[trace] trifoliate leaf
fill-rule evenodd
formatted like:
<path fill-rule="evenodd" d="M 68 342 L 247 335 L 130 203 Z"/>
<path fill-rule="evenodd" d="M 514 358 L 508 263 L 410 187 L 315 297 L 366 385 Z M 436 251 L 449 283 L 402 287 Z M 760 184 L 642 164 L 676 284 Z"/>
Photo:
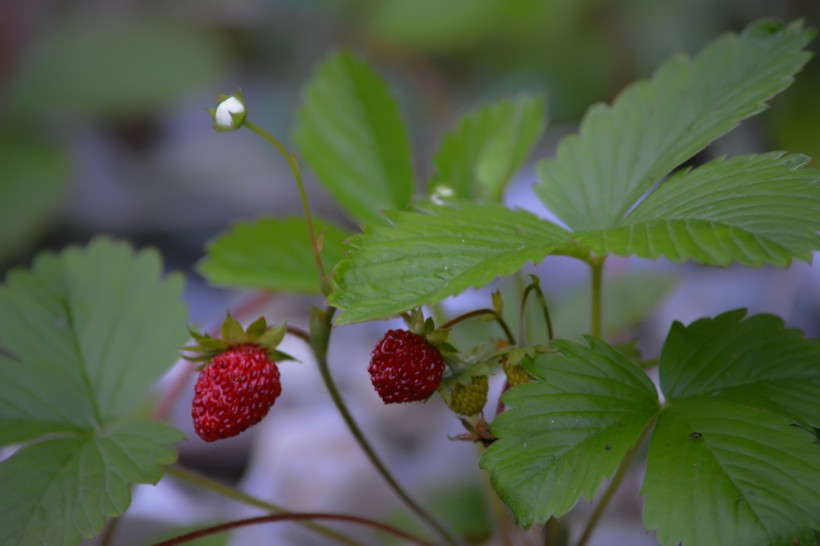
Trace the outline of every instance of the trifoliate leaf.
<path fill-rule="evenodd" d="M 718 137 L 731 130 L 742 120 L 763 110 L 767 101 L 790 84 L 793 76 L 811 57 L 803 48 L 813 36 L 800 21 L 786 26 L 772 22 L 760 22 L 750 26 L 740 36 L 729 34 L 715 41 L 695 58 L 675 57 L 662 66 L 651 79 L 633 84 L 616 99 L 612 106 L 598 105 L 589 110 L 582 123 L 579 134 L 565 139 L 559 146 L 555 159 L 544 160 L 537 169 L 542 184 L 537 188 L 539 196 L 552 211 L 574 230 L 585 231 L 616 227 L 641 196 L 678 166 Z"/>
<path fill-rule="evenodd" d="M 129 246 L 100 237 L 83 249 L 72 247 L 57 255 L 46 252 L 37 257 L 31 270 L 13 270 L 0 290 L 0 446 L 21 442 L 33 442 L 0 464 L 0 489 L 8 494 L 0 496 L 0 544 L 74 544 L 101 531 L 105 517 L 121 514 L 129 504 L 128 486 L 134 483 L 155 483 L 162 474 L 160 466 L 174 461 L 175 453 L 168 445 L 183 438 L 180 433 L 158 423 L 145 422 L 133 417 L 150 387 L 177 359 L 177 348 L 187 339 L 181 277 L 162 279 L 160 257 L 153 251 L 134 252 Z"/>
<path fill-rule="evenodd" d="M 727 160 L 720 159 L 693 170 L 679 172 L 672 176 L 635 208 L 617 227 L 577 233 L 576 240 L 599 254 L 635 255 L 646 258 L 664 257 L 677 261 L 692 260 L 703 264 L 725 266 L 734 261 L 751 266 L 767 264 L 786 266 L 795 258 L 810 262 L 812 251 L 820 247 L 820 171 L 800 168 L 808 161 L 807 157 L 773 152 L 762 155 L 743 156 Z"/>
<path fill-rule="evenodd" d="M 343 311 L 336 322 L 340 324 L 386 317 L 458 294 L 470 287 L 482 287 L 498 277 L 512 274 L 529 261 L 538 262 L 548 254 L 567 245 L 569 234 L 565 230 L 526 211 L 509 209 L 497 204 L 478 204 L 458 201 L 451 206 L 426 205 L 421 212 L 392 212 L 388 216 L 393 226 L 368 226 L 364 234 L 351 239 L 350 244 L 353 248 L 345 259 L 339 263 L 333 277 L 336 286 L 328 301 Z"/>
<path fill-rule="evenodd" d="M 305 220 L 301 216 L 282 219 L 265 218 L 249 223 L 240 223 L 209 244 L 206 257 L 198 264 L 198 269 L 209 282 L 216 285 L 261 290 L 321 294 L 319 278 Z M 325 267 L 330 270 L 343 255 L 343 241 L 348 236 L 346 232 L 330 224 L 314 219 L 314 226 L 322 242 L 322 256 Z"/>
<path fill-rule="evenodd" d="M 429 184 L 430 191 L 441 185 L 453 189 L 453 197 L 467 199 L 484 199 L 501 200 L 504 188 L 526 159 L 545 127 L 545 101 L 537 97 L 523 97 L 515 99 L 507 99 L 490 104 L 470 113 L 461 119 L 456 130 L 445 136 L 433 162 L 437 172 Z"/>
<path fill-rule="evenodd" d="M 409 139 L 406 127 L 400 115 L 398 107 L 386 84 L 369 65 L 346 51 L 331 56 L 320 65 L 305 90 L 295 135 L 300 154 L 339 203 L 358 221 L 368 223 L 385 223 L 379 212 L 386 209 L 400 209 L 407 206 L 414 188 Z"/>
<path fill-rule="evenodd" d="M 806 544 L 806 530 L 820 526 L 820 451 L 813 434 L 792 425 L 788 417 L 709 395 L 689 398 L 674 403 L 663 411 L 650 444 L 647 467 L 642 493 L 646 498 L 643 521 L 648 529 L 657 529 L 658 540 L 663 546 L 714 544 L 751 544 L 763 546 Z"/>
<path fill-rule="evenodd" d="M 493 422 L 492 431 L 499 439 L 482 455 L 481 466 L 489 471 L 494 489 L 512 511 L 518 524 L 528 527 L 533 523 L 543 524 L 553 515 L 559 517 L 569 511 L 582 496 L 591 500 L 603 480 L 615 472 L 627 451 L 634 446 L 642 432 L 659 410 L 657 394 L 650 380 L 638 366 L 603 341 L 587 337 L 588 346 L 565 340 L 556 340 L 553 345 L 559 353 L 539 355 L 525 368 L 539 380 L 510 389 L 503 399 L 510 408 Z"/>

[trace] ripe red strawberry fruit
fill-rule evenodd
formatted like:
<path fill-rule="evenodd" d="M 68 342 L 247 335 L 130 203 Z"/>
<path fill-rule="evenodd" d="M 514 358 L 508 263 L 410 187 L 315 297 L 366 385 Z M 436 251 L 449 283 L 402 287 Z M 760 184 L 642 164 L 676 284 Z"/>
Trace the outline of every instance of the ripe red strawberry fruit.
<path fill-rule="evenodd" d="M 191 332 L 198 344 L 185 350 L 198 352 L 196 356 L 185 358 L 206 362 L 196 382 L 192 410 L 192 416 L 195 430 L 202 440 L 210 442 L 235 436 L 261 421 L 267 414 L 281 392 L 280 373 L 273 359 L 288 358 L 275 349 L 284 335 L 285 325 L 268 330 L 263 317 L 249 326 L 248 331 L 242 330 L 241 325 L 228 315 L 222 327 L 222 340 Z"/>
<path fill-rule="evenodd" d="M 368 368 L 373 386 L 385 403 L 402 403 L 425 400 L 435 392 L 441 382 L 445 369 L 444 359 L 440 351 L 422 336 L 406 330 L 389 330 L 374 348 L 372 352 L 370 364 Z"/>

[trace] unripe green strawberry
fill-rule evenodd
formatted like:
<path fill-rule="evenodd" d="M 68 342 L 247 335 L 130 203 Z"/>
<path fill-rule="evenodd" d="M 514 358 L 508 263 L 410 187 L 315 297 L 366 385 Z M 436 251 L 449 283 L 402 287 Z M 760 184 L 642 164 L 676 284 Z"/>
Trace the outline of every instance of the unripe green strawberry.
<path fill-rule="evenodd" d="M 473 376 L 469 384 L 457 384 L 453 387 L 447 402 L 451 410 L 458 414 L 468 416 L 476 415 L 482 411 L 486 403 L 489 384 L 487 375 L 481 375 L 477 376 Z"/>
<path fill-rule="evenodd" d="M 502 367 L 507 377 L 508 384 L 512 387 L 530 382 L 532 378 L 530 375 L 520 364 L 512 362 L 507 359 L 503 359 L 502 363 Z"/>

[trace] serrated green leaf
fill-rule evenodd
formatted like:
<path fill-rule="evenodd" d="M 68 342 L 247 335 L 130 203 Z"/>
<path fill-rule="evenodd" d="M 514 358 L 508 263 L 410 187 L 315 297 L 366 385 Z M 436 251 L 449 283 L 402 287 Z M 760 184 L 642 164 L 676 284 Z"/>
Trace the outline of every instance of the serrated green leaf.
<path fill-rule="evenodd" d="M 615 227 L 642 195 L 671 171 L 721 135 L 731 130 L 742 120 L 765 109 L 766 101 L 790 85 L 793 76 L 811 57 L 803 48 L 813 36 L 799 21 L 786 26 L 771 22 L 760 22 L 752 25 L 739 36 L 729 34 L 715 41 L 695 58 L 677 57 L 664 64 L 650 80 L 633 84 L 617 98 L 612 106 L 598 105 L 589 110 L 582 123 L 579 135 L 567 138 L 560 144 L 555 159 L 543 161 L 537 169 L 541 182 L 537 189 L 538 194 L 551 210 L 573 229 L 583 231 Z"/>
<path fill-rule="evenodd" d="M 159 256 L 153 251 L 134 252 L 128 245 L 98 237 L 83 249 L 72 247 L 57 255 L 48 252 L 39 255 L 30 271 L 13 270 L 0 290 L 0 445 L 36 441 L 0 464 L 0 489 L 16 493 L 0 497 L 0 544 L 75 544 L 101 530 L 105 517 L 121 513 L 129 505 L 128 484 L 156 482 L 162 474 L 160 466 L 175 460 L 174 452 L 168 445 L 182 438 L 179 433 L 161 424 L 144 422 L 132 417 L 151 386 L 177 359 L 177 348 L 188 338 L 184 327 L 186 312 L 181 302 L 182 280 L 178 275 L 163 280 Z"/>
<path fill-rule="evenodd" d="M 329 299 L 330 304 L 344 310 L 337 318 L 337 324 L 387 317 L 426 304 L 437 302 L 470 288 L 483 286 L 500 276 L 510 275 L 529 261 L 536 262 L 567 244 L 569 234 L 561 228 L 526 211 L 509 209 L 494 203 L 475 204 L 467 202 L 456 202 L 451 206 L 426 206 L 419 212 L 397 212 L 388 214 L 393 226 L 369 226 L 362 235 L 349 241 L 353 248 L 335 270 L 333 277 L 335 288 Z"/>
<path fill-rule="evenodd" d="M 492 431 L 498 438 L 482 456 L 481 467 L 489 470 L 494 489 L 512 511 L 518 524 L 528 527 L 534 522 L 543 525 L 552 515 L 559 517 L 569 511 L 581 497 L 592 499 L 604 478 L 614 473 L 628 450 L 634 446 L 644 429 L 659 411 L 656 389 L 642 370 L 627 358 L 602 341 L 588 337 L 588 346 L 565 340 L 556 340 L 553 345 L 560 353 L 538 355 L 526 370 L 540 380 L 512 388 L 502 399 L 511 407 L 493 422 Z"/>
<path fill-rule="evenodd" d="M 304 92 L 303 103 L 299 111 L 295 139 L 301 154 L 323 184 L 343 207 L 357 220 L 364 223 L 384 223 L 379 211 L 386 209 L 401 209 L 407 206 L 414 188 L 409 138 L 397 105 L 386 84 L 369 65 L 346 51 L 332 55 L 320 64 Z"/>
<path fill-rule="evenodd" d="M 702 319 L 685 326 L 677 322 L 672 327 L 663 347 L 660 360 L 660 379 L 662 390 L 670 401 L 700 395 L 719 396 L 721 400 L 730 400 L 782 413 L 796 419 L 803 420 L 815 427 L 820 427 L 820 339 L 806 339 L 801 331 L 784 327 L 783 320 L 773 315 L 755 315 L 744 320 L 745 310 L 741 309 L 722 314 L 714 318 Z"/>
<path fill-rule="evenodd" d="M 813 434 L 791 425 L 788 417 L 710 396 L 699 396 L 676 402 L 662 412 L 651 440 L 642 494 L 646 496 L 644 523 L 648 529 L 657 529 L 658 540 L 664 546 L 708 544 L 752 544 L 766 546 L 793 544 L 792 539 L 804 535 L 806 528 L 820 527 L 820 451 Z"/>
<path fill-rule="evenodd" d="M 206 257 L 198 265 L 198 270 L 211 284 L 239 288 L 317 294 L 321 293 L 314 256 L 311 249 L 306 222 L 301 216 L 281 219 L 265 218 L 249 223 L 237 223 L 230 231 L 209 243 Z M 348 233 L 328 223 L 314 219 L 315 228 L 319 234 L 323 234 L 322 258 L 326 268 L 331 269 L 343 256 L 343 243 Z"/>
<path fill-rule="evenodd" d="M 602 230 L 576 233 L 576 240 L 599 254 L 635 255 L 646 258 L 664 257 L 677 261 L 692 260 L 703 264 L 725 266 L 734 261 L 753 267 L 767 263 L 785 267 L 795 257 L 809 262 L 813 251 L 820 247 L 820 172 L 800 168 L 810 160 L 804 156 L 772 152 L 767 154 L 743 156 L 728 160 L 720 159 L 693 170 L 679 172 L 672 176 L 635 208 L 618 226 Z"/>
<path fill-rule="evenodd" d="M 84 23 L 79 20 L 63 22 L 37 35 L 37 39 L 26 51 L 12 79 L 8 112 L 29 123 L 34 119 L 49 119 L 55 116 L 70 116 L 79 118 L 132 115 L 159 106 L 164 110 L 185 94 L 217 78 L 223 67 L 223 54 L 217 41 L 202 33 L 196 32 L 189 26 L 154 20 L 140 20 L 125 19 L 119 22 L 110 20 L 104 24 Z"/>
<path fill-rule="evenodd" d="M 434 159 L 434 165 L 437 171 L 429 183 L 429 187 L 432 191 L 436 186 L 443 185 L 454 190 L 455 198 L 501 200 L 505 186 L 526 159 L 545 128 L 545 101 L 539 97 L 521 97 L 514 99 L 500 100 L 468 114 L 461 119 L 456 129 L 444 137 L 440 148 Z"/>

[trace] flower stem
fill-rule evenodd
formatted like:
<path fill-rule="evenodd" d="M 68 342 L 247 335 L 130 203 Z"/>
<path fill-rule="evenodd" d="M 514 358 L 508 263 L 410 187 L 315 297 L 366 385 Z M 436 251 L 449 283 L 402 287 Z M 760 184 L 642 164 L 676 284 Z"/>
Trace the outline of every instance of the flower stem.
<path fill-rule="evenodd" d="M 394 527 L 383 524 L 379 522 L 358 516 L 327 513 L 285 513 L 237 520 L 205 528 L 171 539 L 155 544 L 155 546 L 175 546 L 207 536 L 250 525 L 286 521 L 328 520 L 359 524 L 385 532 L 401 538 L 409 542 L 423 546 L 433 546 L 432 544 L 419 538 L 404 532 Z"/>
<path fill-rule="evenodd" d="M 233 500 L 277 514 L 288 514 L 289 512 L 284 508 L 249 495 L 235 488 L 231 487 L 209 478 L 176 465 L 165 467 L 166 473 L 184 481 L 211 491 Z M 358 542 L 336 531 L 308 521 L 302 524 L 307 528 L 325 537 L 350 546 L 359 546 Z"/>
<path fill-rule="evenodd" d="M 322 292 L 326 297 L 330 292 L 330 287 L 327 276 L 321 257 L 320 250 L 311 212 L 300 169 L 295 153 L 288 151 L 278 139 L 268 132 L 245 118 L 243 125 L 275 147 L 287 161 L 297 185 L 307 225 L 311 248 L 312 248 L 319 278 L 320 285 Z"/>
<path fill-rule="evenodd" d="M 605 257 L 594 258 L 589 262 L 591 269 L 592 295 L 591 296 L 591 334 L 597 337 L 601 337 L 602 333 L 602 276 Z"/>
<path fill-rule="evenodd" d="M 544 315 L 548 341 L 552 341 L 554 337 L 552 324 L 547 304 L 546 299 L 540 286 L 540 281 L 535 275 L 531 275 L 532 282 L 527 286 L 522 295 L 519 311 L 519 341 L 523 342 L 526 333 L 525 324 L 525 315 L 527 299 L 530 293 L 534 291 L 541 307 Z"/>
<path fill-rule="evenodd" d="M 604 493 L 600 499 L 582 534 L 576 546 L 585 546 L 590 538 L 608 505 L 621 483 L 626 474 L 629 467 L 645 441 L 649 434 L 652 430 L 660 412 L 657 412 L 647 424 L 642 431 L 634 446 L 628 451 L 617 471 L 608 485 Z"/>
<path fill-rule="evenodd" d="M 487 308 L 472 311 L 461 315 L 452 319 L 440 327 L 442 329 L 448 329 L 463 321 L 480 316 L 492 316 L 502 329 L 510 344 L 515 346 L 515 339 L 507 323 L 499 313 L 493 309 Z"/>

